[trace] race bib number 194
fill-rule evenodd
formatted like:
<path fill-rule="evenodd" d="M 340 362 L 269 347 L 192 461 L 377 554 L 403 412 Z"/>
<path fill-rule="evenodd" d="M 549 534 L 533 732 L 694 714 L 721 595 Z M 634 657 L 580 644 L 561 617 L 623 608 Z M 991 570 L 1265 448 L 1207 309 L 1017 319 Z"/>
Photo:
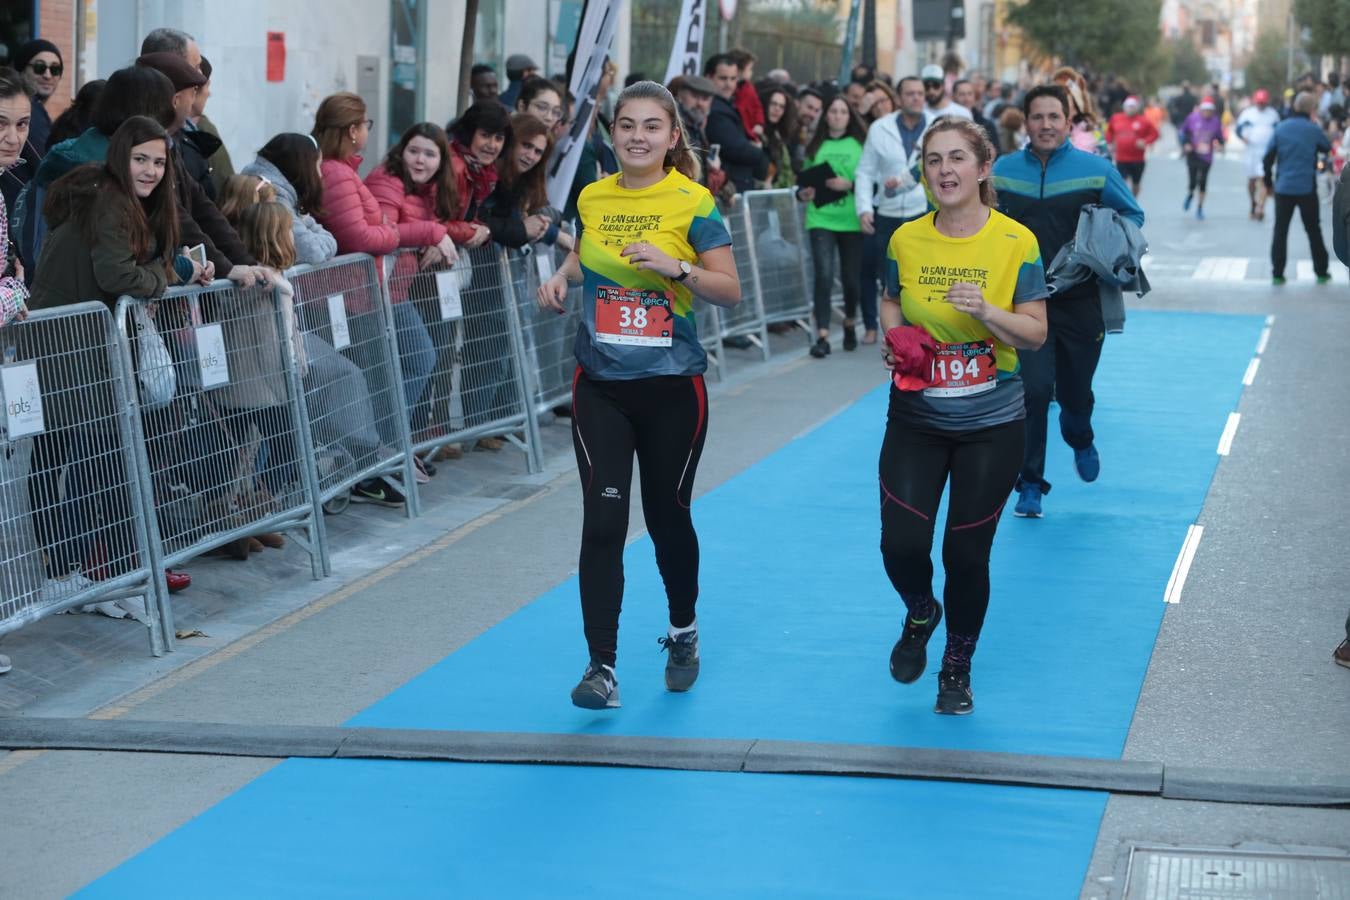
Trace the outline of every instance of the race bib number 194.
<path fill-rule="evenodd" d="M 596 296 L 596 341 L 603 343 L 625 345 L 667 347 L 672 346 L 674 322 L 670 296 L 664 292 L 653 290 L 598 286 Z"/>
<path fill-rule="evenodd" d="M 939 342 L 934 362 L 933 385 L 924 391 L 926 396 L 941 397 L 969 396 L 992 390 L 997 386 L 997 372 L 993 344 L 989 341 L 973 341 L 961 343 L 945 343 Z"/>

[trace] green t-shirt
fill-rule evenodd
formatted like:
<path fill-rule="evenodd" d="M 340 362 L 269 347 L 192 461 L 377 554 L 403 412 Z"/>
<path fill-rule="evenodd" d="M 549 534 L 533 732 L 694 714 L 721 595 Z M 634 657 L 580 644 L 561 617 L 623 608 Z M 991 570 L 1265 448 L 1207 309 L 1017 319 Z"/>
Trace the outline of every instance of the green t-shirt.
<path fill-rule="evenodd" d="M 862 229 L 855 208 L 854 195 L 851 191 L 844 196 L 829 204 L 817 206 L 812 202 L 808 202 L 805 222 L 808 229 L 822 229 L 837 232 L 857 232 Z M 826 139 L 813 157 L 804 162 L 804 169 L 823 163 L 829 163 L 837 176 L 852 181 L 863 150 L 862 144 L 851 136 L 837 139 Z"/>

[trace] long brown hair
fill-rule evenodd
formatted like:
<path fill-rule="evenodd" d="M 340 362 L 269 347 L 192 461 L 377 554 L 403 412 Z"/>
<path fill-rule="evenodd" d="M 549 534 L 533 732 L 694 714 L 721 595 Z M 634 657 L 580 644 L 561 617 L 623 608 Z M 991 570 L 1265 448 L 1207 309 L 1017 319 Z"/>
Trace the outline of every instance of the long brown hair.
<path fill-rule="evenodd" d="M 168 151 L 168 135 L 158 122 L 143 116 L 133 116 L 125 121 L 112 136 L 106 156 L 101 192 L 111 199 L 127 226 L 131 251 L 139 264 L 150 262 L 152 249 L 157 250 L 167 272 L 172 270 L 173 260 L 178 251 L 179 228 L 176 200 L 176 183 L 173 163 Z M 131 148 L 152 141 L 164 142 L 166 163 L 163 176 L 149 197 L 142 199 L 136 195 L 130 172 Z M 94 224 L 91 216 L 86 222 L 86 234 L 92 244 L 95 236 L 90 233 Z"/>
<path fill-rule="evenodd" d="M 944 115 L 938 117 L 931 122 L 921 138 L 920 161 L 924 159 L 928 142 L 933 135 L 943 132 L 955 132 L 966 142 L 981 168 L 992 161 L 996 155 L 995 150 L 983 128 L 975 124 L 972 120 L 952 115 Z M 997 207 L 997 197 L 991 174 L 979 183 L 979 196 L 982 204 L 991 208 Z"/>
<path fill-rule="evenodd" d="M 383 165 L 388 173 L 401 179 L 405 194 L 416 194 L 421 188 L 408 175 L 402 156 L 412 139 L 421 137 L 435 144 L 440 154 L 440 165 L 428 182 L 435 190 L 435 216 L 438 221 L 444 222 L 458 218 L 458 193 L 450 156 L 449 142 L 445 130 L 430 122 L 422 122 L 409 127 L 403 134 L 399 142 L 387 153 Z"/>
<path fill-rule="evenodd" d="M 275 201 L 254 203 L 242 209 L 239 214 L 237 227 L 241 238 L 249 252 L 257 259 L 260 265 L 283 270 L 295 265 L 297 256 L 293 234 L 291 213 L 283 204 Z"/>
<path fill-rule="evenodd" d="M 843 103 L 848 113 L 848 120 L 844 133 L 841 137 L 850 137 L 858 141 L 860 145 L 866 143 L 867 129 L 849 104 L 843 93 L 838 93 L 826 101 L 817 120 L 815 131 L 805 150 L 805 159 L 814 159 L 823 144 L 829 137 L 829 129 L 826 119 L 831 108 L 836 103 Z"/>
<path fill-rule="evenodd" d="M 221 214 L 237 229 L 239 217 L 245 209 L 255 204 L 274 200 L 276 195 L 275 190 L 265 179 L 255 175 L 235 174 L 226 179 L 219 192 L 217 205 Z"/>
<path fill-rule="evenodd" d="M 360 96 L 351 92 L 339 92 L 324 98 L 316 112 L 312 134 L 319 147 L 323 159 L 343 159 L 348 139 L 347 131 L 350 127 L 359 125 L 366 120 L 367 106 Z"/>
<path fill-rule="evenodd" d="M 517 113 L 511 117 L 511 142 L 498 159 L 499 183 L 504 184 L 507 189 L 516 189 L 521 199 L 523 213 L 529 214 L 547 206 L 546 172 L 553 148 L 552 129 L 541 119 L 530 113 Z M 542 158 L 525 173 L 516 173 L 513 153 L 518 146 L 539 136 L 545 137 L 546 145 Z"/>
<path fill-rule="evenodd" d="M 652 100 L 662 107 L 670 121 L 672 129 L 680 134 L 677 145 L 665 155 L 664 167 L 675 169 L 693 181 L 697 181 L 701 178 L 702 167 L 692 149 L 682 125 L 675 99 L 665 87 L 652 81 L 639 81 L 623 90 L 615 104 L 613 118 L 616 123 L 624 104 L 634 100 Z"/>

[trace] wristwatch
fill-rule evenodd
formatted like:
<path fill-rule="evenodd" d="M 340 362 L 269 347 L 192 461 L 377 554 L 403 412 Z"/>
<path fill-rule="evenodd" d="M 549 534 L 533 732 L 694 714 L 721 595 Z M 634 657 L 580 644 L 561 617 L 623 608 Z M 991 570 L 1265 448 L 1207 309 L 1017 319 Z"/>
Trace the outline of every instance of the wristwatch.
<path fill-rule="evenodd" d="M 692 273 L 693 267 L 688 261 L 679 261 L 680 274 L 674 277 L 673 280 L 677 282 L 682 282 Z"/>

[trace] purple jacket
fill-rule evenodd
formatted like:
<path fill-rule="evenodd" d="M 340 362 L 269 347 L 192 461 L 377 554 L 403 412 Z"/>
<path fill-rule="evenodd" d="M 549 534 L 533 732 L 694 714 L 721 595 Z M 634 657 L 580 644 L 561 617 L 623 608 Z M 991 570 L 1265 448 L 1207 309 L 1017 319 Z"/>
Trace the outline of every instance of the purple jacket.
<path fill-rule="evenodd" d="M 1179 137 L 1183 144 L 1192 144 L 1196 157 L 1207 162 L 1212 162 L 1215 143 L 1222 145 L 1225 141 L 1221 118 L 1217 113 L 1207 118 L 1197 109 L 1189 114 L 1183 123 Z"/>

